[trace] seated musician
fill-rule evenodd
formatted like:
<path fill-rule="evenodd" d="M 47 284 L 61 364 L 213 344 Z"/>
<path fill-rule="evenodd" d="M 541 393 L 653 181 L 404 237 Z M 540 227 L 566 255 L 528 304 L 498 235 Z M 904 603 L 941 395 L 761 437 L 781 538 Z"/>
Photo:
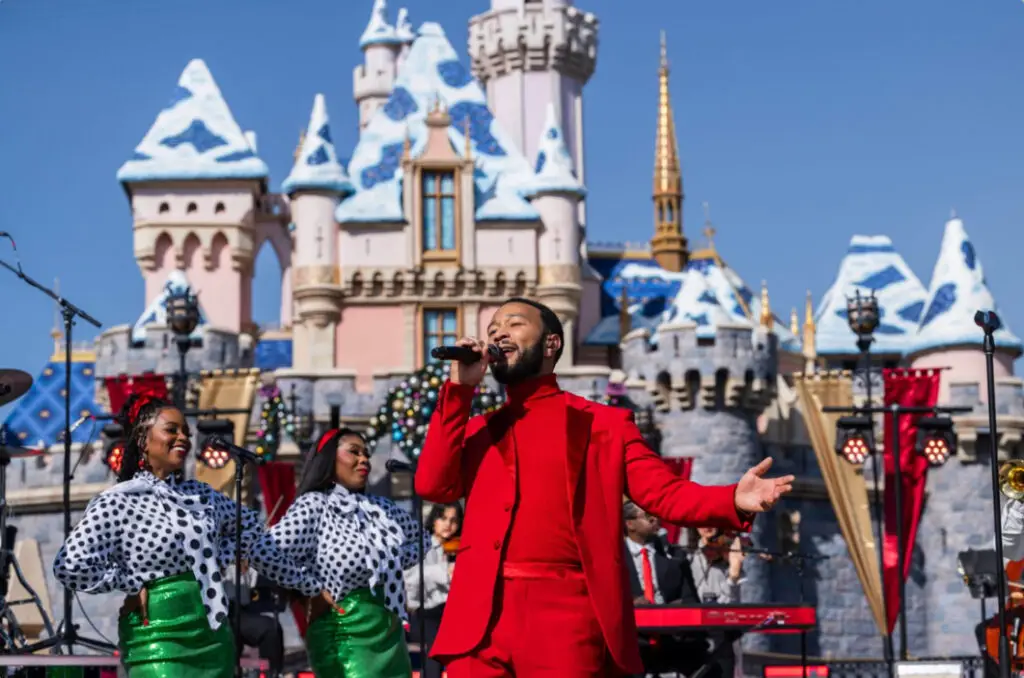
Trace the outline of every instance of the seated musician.
<path fill-rule="evenodd" d="M 696 538 L 690 540 L 698 547 L 691 553 L 690 565 L 699 598 L 703 604 L 729 605 L 741 603 L 742 566 L 745 555 L 743 538 L 738 535 L 713 528 L 697 528 Z M 736 632 L 715 632 L 708 635 L 712 646 L 712 657 L 715 666 L 709 675 L 713 678 L 733 678 L 737 661 L 734 645 L 740 634 Z"/>
<path fill-rule="evenodd" d="M 659 521 L 631 502 L 626 502 L 623 506 L 625 560 L 635 605 L 679 604 L 696 606 L 699 602 L 695 585 L 687 561 L 669 557 L 659 536 Z M 675 672 L 689 675 L 702 666 L 706 657 L 707 641 L 703 633 L 665 634 L 650 635 L 641 633 L 641 659 L 648 674 Z"/>
<path fill-rule="evenodd" d="M 1001 513 L 1002 540 L 1004 567 L 1012 562 L 1024 560 L 1024 502 L 1004 496 L 1004 502 Z M 981 654 L 985 661 L 985 678 L 998 678 L 999 674 L 998 664 L 993 658 L 998 655 L 998 649 L 986 634 L 988 627 L 998 627 L 998 611 L 975 627 L 975 633 Z M 1007 592 L 1013 604 L 1020 605 L 1024 599 L 1024 590 L 1020 586 L 1023 582 L 1007 582 L 1008 588 Z M 1011 653 L 1013 648 L 1011 643 Z"/>
<path fill-rule="evenodd" d="M 262 590 L 264 596 L 273 596 L 271 583 L 260 576 L 243 561 L 242 566 L 242 584 L 239 593 L 242 608 L 240 618 L 240 635 L 243 646 L 257 648 L 259 658 L 267 660 L 269 670 L 263 674 L 271 678 L 277 678 L 283 672 L 284 654 L 283 629 L 277 617 L 262 614 L 258 609 L 267 607 L 262 599 L 257 603 L 255 591 Z M 230 612 L 229 620 L 234 624 L 235 586 L 235 569 L 233 564 L 226 567 L 225 578 L 225 590 L 229 600 Z M 268 608 L 276 612 L 279 605 L 274 603 Z"/>

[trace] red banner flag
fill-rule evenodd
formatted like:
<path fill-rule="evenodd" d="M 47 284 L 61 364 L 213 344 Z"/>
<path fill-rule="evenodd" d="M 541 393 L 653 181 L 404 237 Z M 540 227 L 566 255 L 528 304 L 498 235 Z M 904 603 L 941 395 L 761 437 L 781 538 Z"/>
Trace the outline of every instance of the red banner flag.
<path fill-rule="evenodd" d="M 900 576 L 904 582 L 908 576 L 923 504 L 929 462 L 917 449 L 918 420 L 924 415 L 903 414 L 898 417 L 898 440 L 893 439 L 894 431 L 893 414 L 885 414 L 884 419 L 884 506 L 883 583 L 885 594 L 888 630 L 892 633 L 900 608 L 899 592 Z M 884 402 L 886 406 L 897 405 L 904 407 L 934 407 L 938 399 L 940 372 L 931 370 L 885 369 L 883 373 L 884 383 Z M 898 447 L 900 453 L 902 526 L 904 571 L 898 574 L 898 552 L 895 489 L 895 459 L 892 451 Z"/>
<path fill-rule="evenodd" d="M 689 457 L 677 457 L 673 458 L 662 458 L 675 474 L 685 480 L 690 480 L 693 463 L 693 458 Z M 680 526 L 666 523 L 664 526 L 666 530 L 668 540 L 670 544 L 677 544 L 679 536 L 681 530 Z"/>

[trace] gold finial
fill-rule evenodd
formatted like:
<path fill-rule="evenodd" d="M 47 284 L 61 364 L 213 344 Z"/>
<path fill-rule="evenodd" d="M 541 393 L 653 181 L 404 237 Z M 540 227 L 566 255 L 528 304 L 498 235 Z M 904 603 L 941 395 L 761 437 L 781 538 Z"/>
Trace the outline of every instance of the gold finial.
<path fill-rule="evenodd" d="M 63 331 L 61 325 L 61 317 L 59 304 L 55 304 L 54 313 L 53 327 L 50 334 L 54 342 L 53 358 L 58 360 L 58 356 L 63 357 L 65 351 L 62 343 L 63 337 Z M 59 278 L 55 278 L 53 292 L 59 296 L 59 291 L 60 287 Z"/>
<path fill-rule="evenodd" d="M 791 310 L 790 323 L 790 331 L 795 337 L 799 335 L 799 319 L 797 310 L 794 306 Z"/>
<path fill-rule="evenodd" d="M 705 217 L 705 223 L 703 233 L 707 240 L 707 249 L 711 250 L 715 250 L 714 239 L 717 232 L 711 220 L 710 213 L 710 206 L 709 202 L 705 201 L 701 203 Z"/>
<path fill-rule="evenodd" d="M 408 125 L 406 127 L 403 143 L 403 159 L 409 159 L 411 152 L 411 140 L 410 131 Z"/>
<path fill-rule="evenodd" d="M 817 358 L 816 347 L 816 326 L 813 314 L 813 304 L 811 291 L 808 289 L 806 300 L 803 333 L 801 339 L 803 354 L 805 361 L 805 372 L 811 374 L 815 372 Z"/>
<path fill-rule="evenodd" d="M 472 144 L 470 134 L 470 119 L 468 114 L 465 119 L 464 128 L 464 155 L 466 160 L 472 159 Z"/>
<path fill-rule="evenodd" d="M 656 132 L 653 190 L 655 213 L 655 234 L 651 242 L 652 255 L 663 269 L 677 272 L 682 270 L 689 257 L 686 240 L 683 236 L 682 206 L 684 198 L 678 148 L 669 89 L 669 72 L 665 34 L 663 30 L 661 34 L 659 76 L 659 93 Z"/>
<path fill-rule="evenodd" d="M 805 319 L 804 323 L 805 333 L 808 329 L 813 334 L 816 329 L 814 318 L 812 293 L 809 289 L 806 294 L 805 315 Z"/>
<path fill-rule="evenodd" d="M 760 319 L 760 325 L 769 330 L 773 329 L 774 319 L 771 311 L 767 283 L 762 280 Z"/>
<path fill-rule="evenodd" d="M 300 130 L 299 140 L 293 155 L 293 162 L 297 163 L 302 152 L 306 137 L 306 130 Z"/>
<path fill-rule="evenodd" d="M 620 297 L 619 322 L 619 332 L 620 340 L 632 330 L 632 322 L 629 311 L 629 303 L 627 286 L 625 282 L 623 281 Z"/>

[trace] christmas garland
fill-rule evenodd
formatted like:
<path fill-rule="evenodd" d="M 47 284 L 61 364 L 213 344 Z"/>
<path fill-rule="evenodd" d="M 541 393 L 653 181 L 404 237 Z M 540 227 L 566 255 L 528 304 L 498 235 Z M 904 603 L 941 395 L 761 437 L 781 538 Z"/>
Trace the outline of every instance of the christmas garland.
<path fill-rule="evenodd" d="M 390 390 L 384 403 L 370 420 L 370 426 L 366 433 L 368 442 L 374 444 L 386 436 L 390 438 L 393 445 L 411 458 L 416 458 L 420 454 L 432 414 L 435 409 L 440 388 L 448 376 L 450 368 L 447 363 L 430 363 Z M 494 411 L 504 403 L 504 396 L 482 384 L 477 389 L 472 407 L 473 415 Z"/>
<path fill-rule="evenodd" d="M 257 439 L 256 454 L 264 461 L 271 460 L 275 457 L 279 448 L 282 436 L 282 428 L 288 436 L 294 436 L 294 425 L 293 416 L 286 406 L 280 390 L 276 385 L 266 385 L 260 387 L 259 394 L 263 401 L 261 410 L 259 428 L 257 432 Z"/>

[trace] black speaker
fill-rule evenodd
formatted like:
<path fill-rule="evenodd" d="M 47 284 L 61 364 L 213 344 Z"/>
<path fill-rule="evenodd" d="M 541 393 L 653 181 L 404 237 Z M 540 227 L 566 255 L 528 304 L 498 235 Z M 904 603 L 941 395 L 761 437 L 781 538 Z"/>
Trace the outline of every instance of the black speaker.
<path fill-rule="evenodd" d="M 340 405 L 330 405 L 330 429 L 336 429 L 340 427 Z"/>

